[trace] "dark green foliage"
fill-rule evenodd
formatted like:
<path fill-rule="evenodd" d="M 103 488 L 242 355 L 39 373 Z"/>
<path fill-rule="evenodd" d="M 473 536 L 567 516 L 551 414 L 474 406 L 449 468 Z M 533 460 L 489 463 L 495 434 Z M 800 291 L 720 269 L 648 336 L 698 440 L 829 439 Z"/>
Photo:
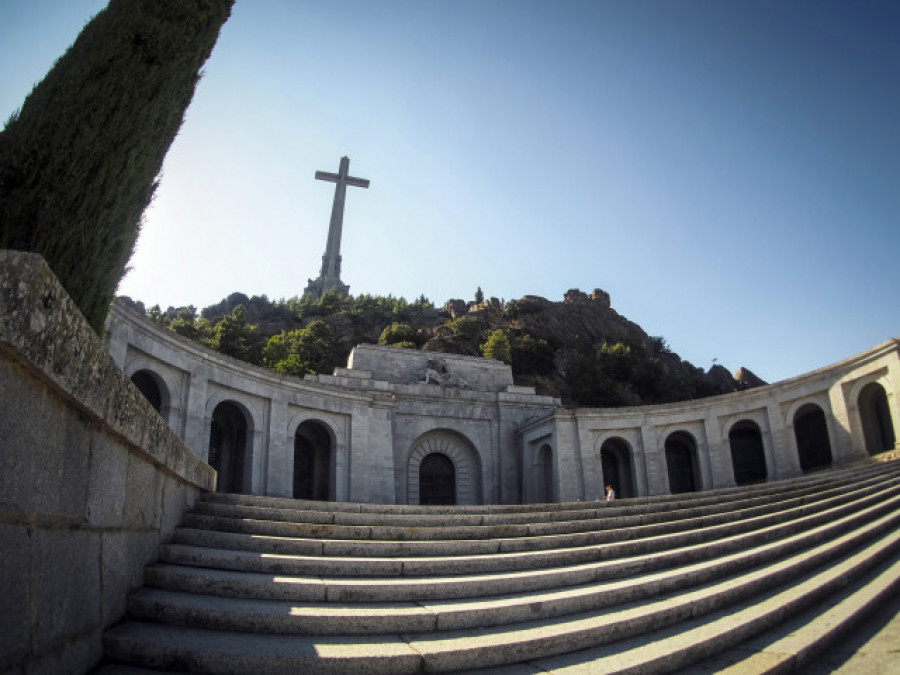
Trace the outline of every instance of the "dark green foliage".
<path fill-rule="evenodd" d="M 476 304 L 481 304 L 484 300 L 484 295 L 482 290 L 480 286 L 476 290 L 474 298 Z"/>
<path fill-rule="evenodd" d="M 181 125 L 199 78 L 199 71 L 214 47 L 220 28 L 229 16 L 233 0 L 114 0 L 87 25 L 71 47 L 27 97 L 19 113 L 11 117 L 0 136 L 0 247 L 41 253 L 94 329 L 99 333 L 136 242 L 143 212 L 152 198 L 164 158 Z"/>
<path fill-rule="evenodd" d="M 449 322 L 449 327 L 454 337 L 462 340 L 471 341 L 479 340 L 481 333 L 481 329 L 477 320 L 469 316 L 463 316 Z"/>
<path fill-rule="evenodd" d="M 416 330 L 409 324 L 397 322 L 393 322 L 384 329 L 379 337 L 378 344 L 385 346 L 406 346 L 411 345 L 415 348 L 416 334 Z"/>
<path fill-rule="evenodd" d="M 305 328 L 287 332 L 283 331 L 269 339 L 263 349 L 263 362 L 265 366 L 283 374 L 301 376 L 308 374 L 332 372 L 334 365 L 335 334 L 331 327 L 322 320 L 314 320 Z"/>
<path fill-rule="evenodd" d="M 221 320 L 215 327 L 212 340 L 211 347 L 224 354 L 259 365 L 263 343 L 263 339 L 254 325 L 248 324 L 246 311 L 243 305 L 238 305 L 232 312 Z"/>
<path fill-rule="evenodd" d="M 486 342 L 480 348 L 482 353 L 486 358 L 498 360 L 502 361 L 507 364 L 511 363 L 511 351 L 510 342 L 505 332 L 501 328 L 491 332 Z"/>
<path fill-rule="evenodd" d="M 520 375 L 531 374 L 543 376 L 551 375 L 554 369 L 554 351 L 547 341 L 541 338 L 537 340 L 526 334 L 512 340 L 510 346 L 510 353 L 513 375 Z"/>
<path fill-rule="evenodd" d="M 511 364 L 516 383 L 535 387 L 538 393 L 561 397 L 567 405 L 610 407 L 678 401 L 735 391 L 736 385 L 729 390 L 727 378 L 713 377 L 679 358 L 661 337 L 651 337 L 604 304 L 585 298 L 575 303 L 554 303 L 534 295 L 507 302 L 503 308 L 470 304 L 465 314 L 451 320 L 446 311 L 434 309 L 424 295 L 413 303 L 391 296 L 324 297 L 319 301 L 307 296 L 272 303 L 264 296 L 251 298 L 236 292 L 217 305 L 204 309 L 199 320 L 193 307 L 160 309 L 153 306 L 146 314 L 165 327 L 215 348 L 240 352 L 219 336 L 259 327 L 248 335 L 268 338 L 261 356 L 262 364 L 284 374 L 328 373 L 345 364 L 353 346 L 366 343 L 497 358 Z M 248 305 L 241 322 L 231 315 L 245 301 Z M 252 348 L 248 350 L 248 360 L 254 361 Z M 140 311 L 140 303 L 129 303 Z"/>

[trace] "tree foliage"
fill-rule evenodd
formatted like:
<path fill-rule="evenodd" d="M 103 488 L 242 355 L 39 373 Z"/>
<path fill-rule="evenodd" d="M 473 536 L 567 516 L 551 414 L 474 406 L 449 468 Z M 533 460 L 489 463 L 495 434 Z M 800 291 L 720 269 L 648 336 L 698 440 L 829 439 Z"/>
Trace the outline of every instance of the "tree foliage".
<path fill-rule="evenodd" d="M 200 69 L 211 53 L 221 26 L 229 16 L 233 0 L 114 0 L 94 17 L 0 132 L 0 247 L 35 252 L 42 255 L 96 332 L 101 333 L 109 307 L 135 245 L 143 213 L 152 198 L 164 158 L 179 129 L 199 78 Z"/>
<path fill-rule="evenodd" d="M 319 301 L 307 296 L 272 302 L 265 297 L 233 293 L 220 303 L 204 309 L 198 319 L 196 307 L 168 308 L 151 307 L 146 313 L 151 319 L 175 332 L 219 350 L 287 374 L 327 373 L 346 363 L 350 350 L 361 342 L 495 358 L 511 364 L 516 383 L 535 386 L 539 393 L 561 397 L 566 404 L 605 407 L 669 402 L 725 393 L 728 383 L 710 376 L 674 355 L 662 337 L 649 336 L 636 326 L 631 328 L 604 303 L 596 303 L 600 312 L 588 314 L 591 322 L 574 322 L 593 306 L 591 299 L 578 303 L 554 303 L 532 296 L 507 302 L 504 309 L 483 306 L 448 303 L 443 310 L 434 309 L 423 295 L 411 304 L 401 297 L 371 295 L 326 297 Z M 611 318 L 609 335 L 595 329 L 606 318 Z M 460 311 L 466 312 L 451 320 L 449 316 Z M 141 311 L 141 303 L 131 303 Z"/>
<path fill-rule="evenodd" d="M 393 322 L 384 329 L 379 337 L 378 344 L 385 346 L 392 346 L 415 347 L 416 335 L 416 330 L 409 324 L 398 322 Z"/>
<path fill-rule="evenodd" d="M 325 373 L 333 369 L 333 352 L 335 345 L 335 335 L 333 329 L 322 320 L 313 320 L 304 328 L 288 332 L 284 331 L 269 338 L 262 351 L 264 365 L 282 374 L 301 376 L 306 374 Z"/>
<path fill-rule="evenodd" d="M 259 364 L 262 346 L 262 339 L 255 326 L 248 323 L 246 310 L 243 305 L 238 305 L 230 314 L 225 317 L 215 326 L 211 342 L 212 348 L 224 354 L 255 364 Z"/>
<path fill-rule="evenodd" d="M 481 352 L 486 358 L 498 360 L 508 364 L 512 362 L 510 342 L 505 332 L 501 328 L 491 332 L 486 342 L 480 346 Z"/>

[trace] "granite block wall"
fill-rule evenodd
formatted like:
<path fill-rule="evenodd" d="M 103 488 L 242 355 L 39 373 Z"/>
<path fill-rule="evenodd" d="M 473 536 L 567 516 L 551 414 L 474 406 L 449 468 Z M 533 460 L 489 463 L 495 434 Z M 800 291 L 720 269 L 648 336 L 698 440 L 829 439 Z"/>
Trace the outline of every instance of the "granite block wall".
<path fill-rule="evenodd" d="M 84 673 L 95 667 L 102 655 L 102 630 L 123 617 L 127 593 L 143 583 L 144 567 L 155 559 L 160 542 L 168 538 L 184 512 L 202 492 L 215 487 L 215 472 L 188 450 L 112 361 L 102 340 L 93 333 L 41 258 L 32 254 L 0 250 L 0 551 L 0 673 Z"/>

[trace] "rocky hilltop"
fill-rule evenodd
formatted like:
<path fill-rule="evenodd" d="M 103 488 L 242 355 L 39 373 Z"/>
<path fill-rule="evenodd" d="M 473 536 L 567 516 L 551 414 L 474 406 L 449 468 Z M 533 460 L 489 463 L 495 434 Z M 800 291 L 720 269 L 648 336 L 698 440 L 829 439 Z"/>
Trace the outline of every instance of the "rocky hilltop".
<path fill-rule="evenodd" d="M 172 330 L 227 354 L 291 375 L 324 372 L 345 364 L 351 348 L 363 342 L 431 351 L 489 356 L 511 363 L 516 384 L 534 386 L 540 394 L 558 396 L 568 405 L 610 407 L 686 400 L 736 391 L 766 384 L 745 367 L 733 374 L 719 364 L 704 372 L 671 351 L 662 337 L 648 335 L 639 325 L 618 314 L 611 306 L 609 294 L 597 288 L 589 295 L 577 289 L 568 291 L 560 303 L 530 294 L 516 300 L 483 299 L 479 290 L 474 301 L 454 299 L 437 308 L 423 296 L 411 303 L 402 298 L 364 295 L 345 298 L 333 292 L 316 301 L 309 296 L 271 302 L 264 296 L 249 297 L 238 292 L 198 313 L 194 307 L 150 309 L 146 315 Z M 143 304 L 124 299 L 143 312 Z"/>

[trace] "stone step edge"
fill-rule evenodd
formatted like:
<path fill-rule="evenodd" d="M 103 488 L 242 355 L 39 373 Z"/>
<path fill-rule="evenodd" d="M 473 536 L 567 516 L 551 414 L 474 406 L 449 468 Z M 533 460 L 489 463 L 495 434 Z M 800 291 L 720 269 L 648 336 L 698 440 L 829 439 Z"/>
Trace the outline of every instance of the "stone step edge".
<path fill-rule="evenodd" d="M 210 673 L 234 672 L 235 666 L 276 675 L 294 673 L 300 668 L 307 673 L 330 672 L 413 673 L 479 668 L 521 662 L 591 647 L 678 622 L 714 610 L 694 592 L 673 603 L 671 599 L 659 600 L 660 614 L 650 624 L 635 613 L 644 604 L 614 613 L 597 613 L 571 618 L 566 623 L 519 625 L 512 631 L 479 631 L 478 635 L 462 634 L 368 636 L 363 643 L 342 635 L 329 638 L 230 633 L 226 641 L 218 631 L 128 621 L 105 632 L 103 642 L 109 657 L 156 667 L 180 667 L 189 662 Z M 714 650 L 709 641 L 717 640 L 716 649 L 725 648 L 781 620 L 788 610 L 813 602 L 900 548 L 900 533 L 894 531 L 854 554 L 795 585 L 771 595 L 762 603 L 752 598 L 742 616 L 751 626 L 736 626 L 733 620 L 706 640 L 699 655 L 694 642 L 690 659 L 701 658 Z M 726 602 L 733 589 L 726 580 L 720 583 Z M 763 580 L 756 583 L 759 592 L 772 587 Z"/>
<path fill-rule="evenodd" d="M 624 515 L 634 516 L 659 513 L 672 514 L 683 510 L 690 511 L 706 507 L 718 510 L 731 504 L 732 510 L 758 505 L 780 503 L 807 495 L 826 494 L 849 490 L 890 479 L 900 474 L 900 462 L 894 471 L 873 472 L 851 483 L 832 481 L 785 491 L 769 487 L 763 495 L 745 490 L 731 494 L 732 499 L 723 500 L 709 493 L 696 493 L 698 497 L 686 499 L 682 496 L 672 496 L 674 501 L 667 503 L 640 503 L 636 500 L 622 500 L 611 503 L 595 501 L 578 504 L 579 508 L 516 513 L 520 518 L 509 520 L 493 512 L 477 513 L 396 513 L 347 511 L 337 507 L 342 504 L 333 502 L 313 502 L 323 505 L 316 509 L 306 508 L 276 507 L 271 503 L 285 501 L 279 498 L 248 496 L 236 503 L 222 501 L 222 496 L 215 500 L 205 499 L 198 503 L 194 513 L 292 523 L 307 523 L 317 525 L 391 527 L 438 527 L 450 521 L 450 527 L 498 527 L 540 523 L 545 524 L 570 521 L 603 520 Z"/>
<path fill-rule="evenodd" d="M 556 558 L 578 558 L 564 564 L 578 564 L 662 551 L 677 547 L 701 545 L 706 538 L 716 538 L 721 542 L 741 536 L 747 540 L 789 531 L 793 528 L 814 526 L 872 504 L 882 504 L 893 495 L 900 493 L 900 485 L 862 497 L 857 494 L 843 503 L 812 510 L 809 505 L 799 508 L 795 518 L 787 519 L 788 513 L 780 512 L 741 521 L 676 532 L 600 544 L 513 552 L 431 557 L 427 556 L 399 557 L 303 555 L 267 553 L 262 557 L 258 552 L 176 544 L 162 544 L 159 561 L 164 563 L 225 570 L 285 575 L 314 574 L 336 577 L 352 576 L 357 577 L 382 576 L 417 577 L 439 574 L 472 574 L 545 568 Z"/>
<path fill-rule="evenodd" d="M 417 582 L 377 579 L 344 581 L 296 578 L 282 578 L 280 584 L 272 585 L 270 576 L 158 565 L 147 567 L 147 586 L 191 595 L 228 597 L 252 602 L 257 600 L 308 604 L 314 612 L 333 603 L 445 603 L 444 614 L 432 607 L 439 628 L 448 630 L 449 615 L 465 616 L 468 604 L 477 606 L 480 620 L 487 621 L 488 612 L 495 608 L 491 623 L 509 621 L 509 608 L 563 606 L 574 598 L 591 598 L 609 597 L 604 606 L 618 602 L 617 596 L 626 591 L 632 597 L 646 597 L 664 587 L 673 590 L 731 574 L 743 574 L 750 566 L 773 565 L 787 557 L 800 561 L 807 557 L 805 551 L 822 552 L 830 542 L 836 547 L 855 537 L 864 538 L 881 529 L 900 526 L 900 510 L 895 509 L 849 531 L 847 527 L 856 523 L 857 514 L 793 536 L 724 555 L 683 562 L 672 568 L 670 560 L 681 555 L 676 549 L 672 555 L 651 560 L 639 557 L 631 561 L 612 561 L 530 573 L 454 578 L 425 578 Z"/>
<path fill-rule="evenodd" d="M 652 517 L 645 515 L 615 519 L 585 520 L 563 523 L 511 526 L 477 526 L 449 528 L 440 530 L 432 528 L 406 528 L 398 527 L 321 525 L 238 518 L 191 513 L 185 514 L 182 524 L 190 528 L 249 534 L 335 541 L 378 541 L 409 542 L 414 541 L 507 540 L 507 550 L 516 550 L 515 540 L 528 541 L 543 537 L 590 533 L 611 530 L 620 532 L 628 528 L 655 527 L 675 531 L 717 522 L 729 522 L 818 502 L 809 495 L 774 504 L 768 504 L 735 511 L 718 511 L 696 515 L 686 512 L 659 513 Z M 852 490 L 836 490 L 836 498 L 852 499 L 855 494 L 877 489 L 882 485 L 900 485 L 900 476 L 882 481 L 856 492 Z"/>
<path fill-rule="evenodd" d="M 720 675 L 738 675 L 749 672 L 768 673 L 791 671 L 807 664 L 862 622 L 885 601 L 900 591 L 900 558 L 887 565 L 865 585 L 857 585 L 848 590 L 844 597 L 824 611 L 820 612 L 792 633 L 779 639 L 772 639 L 769 645 L 761 649 L 755 649 L 752 654 L 719 671 Z M 754 641 L 759 643 L 763 638 L 757 637 Z"/>
<path fill-rule="evenodd" d="M 810 489 L 782 492 L 764 497 L 754 496 L 726 501 L 716 500 L 697 500 L 672 508 L 636 504 L 632 505 L 596 503 L 594 507 L 571 511 L 542 512 L 531 514 L 515 514 L 521 518 L 512 519 L 486 514 L 407 515 L 361 514 L 338 511 L 312 511 L 239 504 L 223 504 L 212 502 L 200 502 L 192 509 L 191 514 L 304 525 L 333 527 L 412 528 L 497 528 L 520 527 L 527 530 L 530 525 L 546 528 L 560 527 L 563 523 L 602 522 L 625 517 L 632 519 L 662 517 L 673 518 L 698 512 L 716 513 L 762 507 L 770 507 L 802 499 L 819 499 L 850 490 L 859 490 L 892 478 L 877 476 L 854 484 L 835 486 L 824 489 Z"/>
<path fill-rule="evenodd" d="M 623 540 L 686 532 L 697 527 L 711 528 L 729 524 L 736 527 L 756 517 L 777 521 L 786 520 L 787 510 L 776 510 L 755 516 L 747 513 L 727 514 L 626 528 L 595 530 L 563 534 L 537 535 L 528 537 L 463 540 L 439 539 L 412 541 L 368 540 L 338 540 L 259 533 L 258 528 L 249 527 L 247 532 L 181 526 L 175 529 L 172 539 L 174 543 L 214 548 L 251 550 L 260 553 L 315 555 L 347 555 L 348 546 L 354 555 L 360 551 L 380 551 L 377 555 L 386 557 L 508 554 L 615 543 Z M 826 500 L 835 504 L 850 502 L 876 487 L 859 492 L 842 491 L 840 495 Z M 816 511 L 823 502 L 805 502 L 790 508 L 798 513 Z M 237 530 L 233 520 L 226 520 L 225 524 Z M 888 486 L 895 486 L 897 481 L 888 481 Z"/>
<path fill-rule="evenodd" d="M 414 505 L 378 504 L 359 502 L 328 502 L 256 495 L 220 493 L 205 493 L 200 497 L 202 501 L 264 503 L 282 503 L 300 510 L 335 510 L 360 513 L 403 513 L 408 514 L 423 513 L 427 514 L 460 513 L 528 512 L 535 509 L 548 511 L 585 508 L 594 508 L 595 501 L 583 501 L 540 504 L 458 506 L 439 507 Z M 737 486 L 707 490 L 693 493 L 676 495 L 652 495 L 619 500 L 631 504 L 648 504 L 653 503 L 666 504 L 673 501 L 708 498 L 725 497 L 734 494 L 743 495 L 749 490 L 772 492 L 782 491 L 785 485 L 812 485 L 833 483 L 839 485 L 847 481 L 847 477 L 873 475 L 900 470 L 900 460 L 894 466 L 891 462 L 856 466 L 843 466 L 820 472 L 771 481 L 755 486 Z"/>
<path fill-rule="evenodd" d="M 900 560 L 895 559 L 900 548 L 900 534 L 893 532 L 896 544 L 867 561 L 865 550 L 849 556 L 839 565 L 818 571 L 803 582 L 691 620 L 674 636 L 664 630 L 581 651 L 527 661 L 527 665 L 539 672 L 564 672 L 568 675 L 635 672 L 654 673 L 678 672 L 687 675 L 715 673 L 719 675 L 740 675 L 790 672 L 841 633 L 850 630 L 885 597 L 900 588 Z M 805 620 L 803 627 L 779 643 L 779 653 L 774 655 L 750 647 L 751 655 L 746 659 L 734 658 L 741 644 L 750 641 L 755 645 L 767 634 L 780 634 L 783 624 Z M 723 666 L 726 661 L 734 662 L 732 667 Z"/>

